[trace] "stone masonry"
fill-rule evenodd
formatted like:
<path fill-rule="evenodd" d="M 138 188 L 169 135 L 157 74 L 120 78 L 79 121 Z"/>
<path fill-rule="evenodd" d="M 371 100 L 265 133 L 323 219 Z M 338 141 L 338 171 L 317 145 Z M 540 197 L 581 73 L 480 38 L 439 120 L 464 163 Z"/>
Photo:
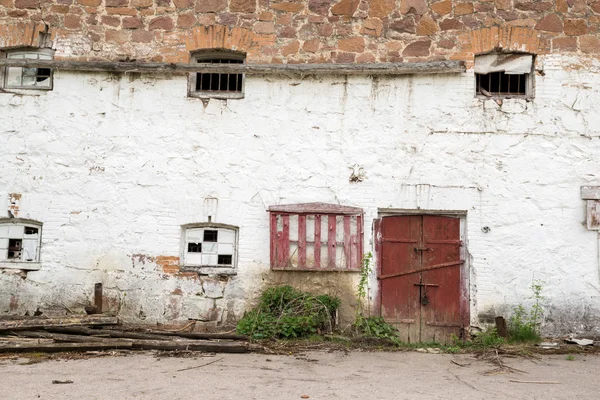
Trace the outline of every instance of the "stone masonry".
<path fill-rule="evenodd" d="M 482 0 L 478 1 L 428 0 L 155 0 L 0 0 L 0 48 L 32 45 L 35 39 L 31 32 L 49 27 L 57 59 L 90 60 L 131 60 L 165 62 L 188 62 L 190 51 L 212 46 L 248 51 L 248 61 L 254 63 L 354 63 L 417 61 L 449 59 L 472 60 L 472 54 L 503 42 L 517 44 L 513 50 L 523 50 L 523 45 L 541 55 L 552 51 L 600 55 L 600 0 Z"/>

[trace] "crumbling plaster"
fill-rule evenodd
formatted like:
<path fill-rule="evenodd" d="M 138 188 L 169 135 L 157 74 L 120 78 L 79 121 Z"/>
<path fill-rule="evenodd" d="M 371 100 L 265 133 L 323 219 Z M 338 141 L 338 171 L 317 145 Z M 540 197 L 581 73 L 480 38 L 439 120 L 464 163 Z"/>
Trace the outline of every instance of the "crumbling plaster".
<path fill-rule="evenodd" d="M 0 312 L 7 313 L 81 311 L 91 300 L 95 281 L 104 283 L 107 308 L 132 321 L 169 322 L 193 319 L 226 322 L 240 317 L 266 282 L 282 281 L 269 273 L 269 227 L 266 209 L 272 204 L 322 201 L 362 207 L 365 211 L 365 251 L 372 251 L 372 223 L 380 208 L 413 208 L 468 211 L 466 222 L 470 269 L 471 319 L 475 325 L 528 299 L 531 279 L 543 279 L 547 306 L 546 332 L 600 332 L 595 322 L 600 315 L 597 233 L 585 229 L 585 205 L 580 197 L 579 186 L 598 183 L 600 144 L 598 89 L 600 82 L 598 61 L 582 57 L 553 55 L 538 58 L 545 75 L 536 76 L 535 101 L 505 100 L 502 104 L 475 98 L 473 71 L 461 75 L 384 78 L 356 77 L 305 78 L 247 77 L 245 99 L 227 101 L 186 98 L 186 78 L 56 72 L 53 91 L 28 95 L 0 94 L 0 198 L 7 199 L 10 193 L 21 193 L 20 217 L 43 221 L 41 270 L 22 273 L 10 269 L 0 273 Z M 164 271 L 158 257 L 179 257 L 181 224 L 206 221 L 202 203 L 209 195 L 218 199 L 217 222 L 239 226 L 238 275 L 221 279 Z M 360 166 L 365 176 L 363 182 L 349 182 L 352 172 Z M 376 295 L 376 279 L 372 279 L 372 296 Z"/>

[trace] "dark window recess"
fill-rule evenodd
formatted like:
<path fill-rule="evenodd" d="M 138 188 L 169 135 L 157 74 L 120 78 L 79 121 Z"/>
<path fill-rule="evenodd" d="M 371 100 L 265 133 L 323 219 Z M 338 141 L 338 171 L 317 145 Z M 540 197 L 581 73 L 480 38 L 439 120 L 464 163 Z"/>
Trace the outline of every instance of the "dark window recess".
<path fill-rule="evenodd" d="M 219 255 L 218 258 L 218 264 L 221 265 L 232 265 L 232 255 Z"/>
<path fill-rule="evenodd" d="M 25 227 L 24 232 L 26 235 L 30 235 L 37 234 L 38 232 L 38 228 L 30 227 Z"/>
<path fill-rule="evenodd" d="M 196 81 L 196 91 L 206 91 L 229 92 L 242 92 L 243 74 L 230 74 L 208 73 L 198 73 Z M 198 59 L 197 63 L 234 64 L 243 64 L 243 59 L 229 59 L 211 58 L 209 59 Z"/>
<path fill-rule="evenodd" d="M 202 243 L 188 243 L 188 252 L 193 253 L 201 253 L 202 251 Z"/>
<path fill-rule="evenodd" d="M 22 240 L 20 239 L 9 239 L 8 259 L 21 259 L 22 245 Z"/>
<path fill-rule="evenodd" d="M 487 74 L 476 74 L 476 82 L 477 94 L 486 96 L 499 95 L 505 96 L 508 95 L 517 95 L 522 96 L 526 95 L 528 74 L 507 74 L 503 72 L 494 72 Z"/>
<path fill-rule="evenodd" d="M 216 230 L 205 230 L 204 233 L 204 242 L 217 242 L 218 240 L 218 231 Z"/>
<path fill-rule="evenodd" d="M 35 71 L 34 72 L 31 76 L 35 76 L 36 82 L 41 82 L 45 81 L 50 78 L 51 74 L 51 69 L 45 68 L 36 68 L 32 69 L 24 69 L 24 76 L 30 76 L 30 74 L 26 71 L 31 70 Z"/>

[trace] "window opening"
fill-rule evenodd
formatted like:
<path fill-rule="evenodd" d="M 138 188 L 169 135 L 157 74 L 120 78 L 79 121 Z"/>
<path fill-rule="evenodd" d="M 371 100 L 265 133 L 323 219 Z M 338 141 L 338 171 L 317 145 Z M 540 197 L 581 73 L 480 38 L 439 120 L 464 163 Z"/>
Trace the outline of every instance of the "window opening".
<path fill-rule="evenodd" d="M 16 219 L 4 219 L 0 221 L 0 262 L 39 262 L 39 251 L 41 240 L 41 224 L 38 226 L 33 226 L 26 222 Z"/>
<path fill-rule="evenodd" d="M 234 268 L 235 264 L 237 247 L 237 228 L 226 225 L 210 223 L 211 224 L 195 224 L 184 228 L 185 245 L 184 246 L 185 251 L 183 255 L 184 265 L 188 267 L 203 269 L 206 268 Z"/>
<path fill-rule="evenodd" d="M 9 239 L 8 257 L 7 258 L 12 260 L 17 259 L 21 259 L 22 257 L 22 240 L 20 239 Z"/>
<path fill-rule="evenodd" d="M 190 74 L 189 91 L 189 95 L 195 97 L 234 98 L 243 98 L 244 75 L 237 73 L 203 73 L 199 72 Z M 207 51 L 203 51 L 192 55 L 191 61 L 197 63 L 220 64 L 241 64 L 245 63 L 245 54 L 241 52 L 219 50 Z"/>
<path fill-rule="evenodd" d="M 25 89 L 52 89 L 52 70 L 48 68 L 35 68 L 13 67 L 6 67 L 4 73 L 4 85 L 6 88 Z M 6 58 L 11 59 L 28 59 L 51 60 L 53 57 L 50 51 L 44 50 L 16 50 L 14 51 L 6 52 Z"/>
<path fill-rule="evenodd" d="M 529 54 L 486 54 L 475 57 L 475 65 L 476 94 L 488 97 L 499 97 L 503 98 L 518 97 L 531 97 L 533 88 L 533 55 Z"/>

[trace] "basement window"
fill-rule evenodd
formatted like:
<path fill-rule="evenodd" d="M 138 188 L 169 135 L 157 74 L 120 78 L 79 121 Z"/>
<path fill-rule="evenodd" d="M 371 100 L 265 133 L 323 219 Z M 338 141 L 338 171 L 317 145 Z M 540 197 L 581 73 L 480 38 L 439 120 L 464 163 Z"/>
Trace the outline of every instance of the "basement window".
<path fill-rule="evenodd" d="M 475 57 L 476 96 L 483 98 L 533 98 L 533 55 L 527 54 L 488 54 Z"/>
<path fill-rule="evenodd" d="M 270 221 L 271 269 L 276 270 L 309 271 L 358 271 L 361 267 L 363 251 L 363 212 L 362 208 L 323 203 L 306 203 L 302 204 L 281 205 L 269 207 Z"/>
<path fill-rule="evenodd" d="M 189 97 L 227 99 L 238 99 L 244 97 L 244 74 L 233 73 L 218 72 L 218 67 L 215 72 L 205 73 L 191 73 L 189 77 L 188 90 Z M 245 63 L 246 54 L 242 52 L 223 50 L 211 50 L 209 51 L 202 51 L 192 54 L 191 63 L 223 64 L 241 64 Z"/>
<path fill-rule="evenodd" d="M 24 269 L 40 269 L 33 264 L 39 263 L 40 257 L 41 231 L 41 223 L 34 221 L 18 219 L 2 219 L 0 222 L 0 267 L 4 268 L 9 267 Z"/>
<path fill-rule="evenodd" d="M 230 225 L 210 223 L 203 224 L 192 224 L 183 226 L 183 263 L 185 268 L 189 270 L 194 270 L 203 273 L 230 273 L 235 272 L 237 255 L 238 228 Z"/>
<path fill-rule="evenodd" d="M 52 69 L 48 68 L 5 67 L 0 71 L 2 87 L 9 89 L 26 89 L 51 90 L 53 86 L 53 82 Z M 3 52 L 0 57 L 11 59 L 53 60 L 53 51 L 48 49 L 18 49 Z"/>

